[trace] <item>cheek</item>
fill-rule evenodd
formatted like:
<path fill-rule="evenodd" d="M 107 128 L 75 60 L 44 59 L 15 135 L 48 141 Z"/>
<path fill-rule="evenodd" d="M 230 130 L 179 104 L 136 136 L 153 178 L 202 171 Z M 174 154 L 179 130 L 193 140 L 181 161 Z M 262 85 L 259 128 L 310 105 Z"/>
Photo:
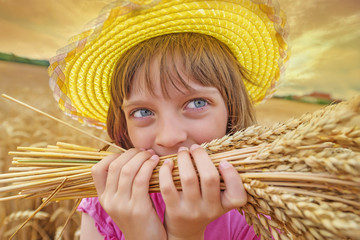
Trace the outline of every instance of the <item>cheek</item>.
<path fill-rule="evenodd" d="M 132 143 L 135 148 L 143 148 L 147 149 L 151 148 L 153 140 L 152 134 L 150 130 L 146 128 L 137 129 L 136 127 L 128 126 L 128 131 L 129 137 Z"/>
<path fill-rule="evenodd" d="M 226 113 L 223 115 L 219 115 L 215 117 L 206 119 L 205 121 L 199 122 L 195 125 L 194 126 L 190 132 L 191 136 L 192 139 L 199 144 L 206 142 L 209 142 L 215 139 L 223 137 L 226 133 L 227 125 L 227 115 Z"/>

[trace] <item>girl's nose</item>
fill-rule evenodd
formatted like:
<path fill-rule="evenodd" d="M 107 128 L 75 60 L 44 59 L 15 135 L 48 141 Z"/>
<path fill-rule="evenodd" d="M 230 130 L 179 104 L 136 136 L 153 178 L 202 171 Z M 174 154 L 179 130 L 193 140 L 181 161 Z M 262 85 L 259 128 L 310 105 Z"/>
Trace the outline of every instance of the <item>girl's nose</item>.
<path fill-rule="evenodd" d="M 156 136 L 155 143 L 160 146 L 168 148 L 173 148 L 177 149 L 180 145 L 186 141 L 187 137 L 187 135 L 186 126 L 177 119 L 176 119 L 168 117 L 160 121 L 159 120 Z"/>

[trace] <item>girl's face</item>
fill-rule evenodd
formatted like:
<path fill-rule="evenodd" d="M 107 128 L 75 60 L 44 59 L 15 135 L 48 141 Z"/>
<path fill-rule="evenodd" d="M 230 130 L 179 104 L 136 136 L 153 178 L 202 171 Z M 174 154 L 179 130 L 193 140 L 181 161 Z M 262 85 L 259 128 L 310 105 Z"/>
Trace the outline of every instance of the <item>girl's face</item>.
<path fill-rule="evenodd" d="M 142 69 L 136 73 L 132 82 L 132 86 L 128 98 L 124 100 L 123 109 L 126 119 L 129 136 L 135 148 L 153 149 L 160 156 L 175 154 L 180 146 L 190 147 L 193 143 L 200 144 L 224 136 L 226 132 L 228 117 L 226 105 L 219 91 L 214 87 L 207 87 L 187 78 L 180 70 L 180 75 L 188 84 L 193 89 L 188 89 L 180 84 L 175 87 L 171 84 L 167 84 L 167 89 L 168 95 L 164 96 L 160 82 L 159 63 L 155 57 L 151 65 L 150 78 L 152 82 L 155 95 L 146 90 L 144 83 L 145 74 Z"/>

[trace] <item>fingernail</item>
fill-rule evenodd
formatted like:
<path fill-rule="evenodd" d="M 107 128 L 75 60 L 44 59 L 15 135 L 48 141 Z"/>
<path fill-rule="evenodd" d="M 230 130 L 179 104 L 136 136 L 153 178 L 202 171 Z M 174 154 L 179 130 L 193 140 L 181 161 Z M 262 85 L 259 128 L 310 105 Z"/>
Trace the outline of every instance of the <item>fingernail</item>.
<path fill-rule="evenodd" d="M 166 164 L 172 164 L 172 159 L 165 159 L 163 164 L 165 165 Z"/>
<path fill-rule="evenodd" d="M 193 144 L 190 148 L 190 151 L 192 151 L 196 149 L 201 147 L 201 146 L 197 144 Z"/>
<path fill-rule="evenodd" d="M 149 150 L 145 150 L 147 151 L 151 153 L 151 154 L 155 154 L 155 151 L 152 149 L 147 149 Z"/>
<path fill-rule="evenodd" d="M 228 162 L 224 160 L 225 161 L 221 161 L 219 166 L 223 169 L 226 169 L 231 167 L 232 165 Z"/>
<path fill-rule="evenodd" d="M 188 151 L 190 150 L 186 147 L 183 147 L 183 146 L 179 148 L 178 151 L 179 152 L 184 151 Z"/>
<path fill-rule="evenodd" d="M 158 161 L 159 160 L 159 156 L 155 154 L 150 157 L 151 160 Z"/>

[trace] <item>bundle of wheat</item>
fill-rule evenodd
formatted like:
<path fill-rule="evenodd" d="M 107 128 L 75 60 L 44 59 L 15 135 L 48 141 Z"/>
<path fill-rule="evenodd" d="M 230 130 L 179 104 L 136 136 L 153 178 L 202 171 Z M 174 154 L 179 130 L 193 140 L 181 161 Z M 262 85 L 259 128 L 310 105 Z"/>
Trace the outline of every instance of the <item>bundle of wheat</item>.
<path fill-rule="evenodd" d="M 248 203 L 238 211 L 245 215 L 247 221 L 263 239 L 334 239 L 360 239 L 360 127 L 350 121 L 360 113 L 360 96 L 347 102 L 329 106 L 312 114 L 306 114 L 298 119 L 292 119 L 282 124 L 277 124 L 271 127 L 254 126 L 202 145 L 210 154 L 213 163 L 217 166 L 221 160 L 226 160 L 235 166 L 243 180 L 248 196 Z M 9 152 L 15 156 L 9 173 L 0 175 L 0 183 L 6 183 L 5 187 L 0 187 L 1 201 L 13 199 L 43 197 L 44 204 L 52 200 L 72 199 L 96 196 L 96 190 L 93 183 L 90 169 L 95 163 L 111 153 L 92 148 L 59 142 L 54 146 L 43 148 L 33 148 L 19 147 L 17 152 Z M 159 191 L 158 172 L 164 159 L 173 158 L 175 165 L 172 177 L 179 190 L 181 186 L 176 161 L 176 155 L 162 157 L 159 165 L 154 171 L 150 184 L 150 191 L 154 192 Z"/>

